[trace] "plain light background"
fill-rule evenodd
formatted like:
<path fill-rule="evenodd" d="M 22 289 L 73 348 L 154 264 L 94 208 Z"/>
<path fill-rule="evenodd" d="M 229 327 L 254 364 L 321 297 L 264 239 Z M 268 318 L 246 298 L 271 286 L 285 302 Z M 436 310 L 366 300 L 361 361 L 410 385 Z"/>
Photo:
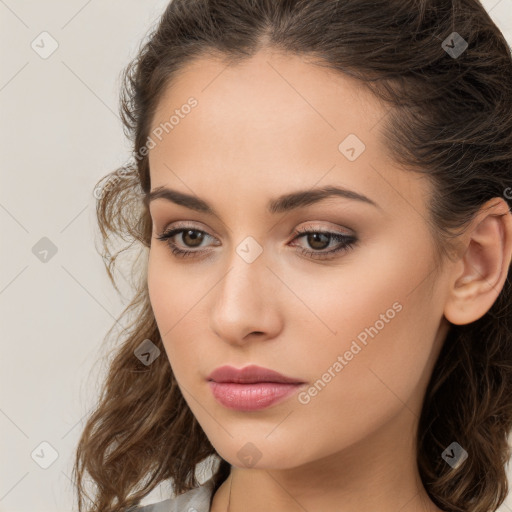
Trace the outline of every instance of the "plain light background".
<path fill-rule="evenodd" d="M 119 297 L 109 282 L 96 246 L 98 240 L 92 191 L 99 178 L 130 160 L 130 147 L 123 134 L 118 108 L 121 71 L 136 53 L 141 42 L 167 6 L 168 0 L 109 0 L 30 1 L 0 0 L 0 122 L 1 155 L 0 222 L 2 245 L 0 268 L 0 305 L 3 356 L 0 361 L 0 512 L 60 512 L 76 510 L 71 475 L 76 445 L 87 413 L 94 404 L 101 374 L 98 365 L 104 336 L 124 307 L 128 296 Z M 512 0 L 484 0 L 484 5 L 511 44 L 512 40 Z M 164 483 L 143 500 L 144 504 L 167 498 L 171 489 Z M 45 263 L 36 256 L 41 247 L 51 248 Z M 512 512 L 511 494 L 499 511 Z M 45 59 L 40 53 L 51 49 L 51 44 L 59 44 L 55 52 Z"/>

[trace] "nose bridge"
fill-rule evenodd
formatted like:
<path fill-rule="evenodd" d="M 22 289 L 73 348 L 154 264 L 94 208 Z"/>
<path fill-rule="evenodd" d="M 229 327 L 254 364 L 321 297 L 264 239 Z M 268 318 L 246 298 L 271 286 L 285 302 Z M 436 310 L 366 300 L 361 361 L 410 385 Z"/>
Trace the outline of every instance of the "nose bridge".
<path fill-rule="evenodd" d="M 228 263 L 228 269 L 216 288 L 210 320 L 212 329 L 221 337 L 228 340 L 240 341 L 248 334 L 254 331 L 269 334 L 276 326 L 277 310 L 276 306 L 275 277 L 267 267 L 268 261 L 259 243 L 249 237 L 237 245 L 233 251 Z"/>

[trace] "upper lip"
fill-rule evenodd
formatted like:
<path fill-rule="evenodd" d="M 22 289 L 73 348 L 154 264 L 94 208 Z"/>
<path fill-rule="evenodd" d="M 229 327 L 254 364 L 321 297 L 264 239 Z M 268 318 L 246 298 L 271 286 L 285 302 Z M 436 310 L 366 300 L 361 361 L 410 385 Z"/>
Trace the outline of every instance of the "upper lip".
<path fill-rule="evenodd" d="M 285 376 L 273 370 L 255 365 L 250 365 L 241 369 L 237 369 L 231 366 L 223 366 L 215 369 L 207 378 L 208 380 L 218 382 L 247 383 L 270 382 L 300 384 L 305 383 L 299 379 Z"/>

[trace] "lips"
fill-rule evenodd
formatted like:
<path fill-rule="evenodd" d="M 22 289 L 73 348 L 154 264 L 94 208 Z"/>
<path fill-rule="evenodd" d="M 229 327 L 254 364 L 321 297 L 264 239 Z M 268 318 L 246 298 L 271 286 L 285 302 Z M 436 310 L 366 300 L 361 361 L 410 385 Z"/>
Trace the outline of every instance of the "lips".
<path fill-rule="evenodd" d="M 286 399 L 290 398 L 303 385 L 299 384 L 267 382 L 249 383 L 242 384 L 240 383 L 207 381 L 213 395 L 220 404 L 229 409 L 248 412 L 261 410 L 282 402 Z"/>
<path fill-rule="evenodd" d="M 207 377 L 207 381 L 213 381 L 219 383 L 236 383 L 240 384 L 259 383 L 265 382 L 272 383 L 303 384 L 305 382 L 296 378 L 286 376 L 270 369 L 254 365 L 250 365 L 241 369 L 237 369 L 231 366 L 223 366 L 216 369 Z"/>

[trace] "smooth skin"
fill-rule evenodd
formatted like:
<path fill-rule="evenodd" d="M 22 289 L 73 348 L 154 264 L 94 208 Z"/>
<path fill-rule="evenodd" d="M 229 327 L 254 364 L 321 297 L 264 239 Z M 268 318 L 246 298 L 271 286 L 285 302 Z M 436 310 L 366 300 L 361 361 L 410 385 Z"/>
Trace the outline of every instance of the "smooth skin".
<path fill-rule="evenodd" d="M 233 466 L 230 475 L 213 497 L 212 512 L 227 512 L 231 482 L 230 512 L 361 512 L 402 512 L 439 511 L 420 482 L 415 453 L 416 429 L 427 384 L 450 325 L 471 323 L 487 313 L 504 285 L 512 253 L 512 215 L 502 197 L 491 200 L 461 238 L 459 256 L 447 259 L 440 268 L 435 266 L 433 240 L 426 221 L 432 189 L 426 177 L 398 167 L 389 156 L 378 126 L 389 110 L 357 82 L 295 56 L 262 50 L 248 61 L 230 66 L 210 56 L 190 63 L 167 89 L 152 122 L 155 129 L 193 96 L 199 103 L 149 150 L 151 190 L 164 186 L 206 200 L 218 215 L 195 211 L 162 198 L 150 202 L 153 233 L 148 265 L 148 284 L 151 302 L 169 361 L 188 405 L 218 453 Z M 253 363 L 305 381 L 303 391 L 311 389 L 365 330 L 377 325 L 377 331 L 330 381 L 304 404 L 298 394 L 260 411 L 244 412 L 228 409 L 215 400 L 205 379 L 213 369 L 227 364 L 240 368 Z M 283 194 L 330 185 L 341 186 L 371 198 L 377 205 L 335 196 L 285 213 L 273 214 L 266 211 L 267 202 Z M 321 253 L 340 247 L 339 240 L 295 234 L 297 227 L 357 237 L 355 246 L 326 259 L 302 254 L 301 250 Z M 201 242 L 197 232 L 175 234 L 171 240 L 181 249 L 197 252 L 183 259 L 172 253 L 167 241 L 155 238 L 180 223 L 205 233 Z M 355 134 L 367 147 L 352 162 L 337 147 L 350 134 Z M 250 264 L 236 250 L 250 236 L 263 252 Z M 252 466 L 240 456 L 254 454 Z"/>

